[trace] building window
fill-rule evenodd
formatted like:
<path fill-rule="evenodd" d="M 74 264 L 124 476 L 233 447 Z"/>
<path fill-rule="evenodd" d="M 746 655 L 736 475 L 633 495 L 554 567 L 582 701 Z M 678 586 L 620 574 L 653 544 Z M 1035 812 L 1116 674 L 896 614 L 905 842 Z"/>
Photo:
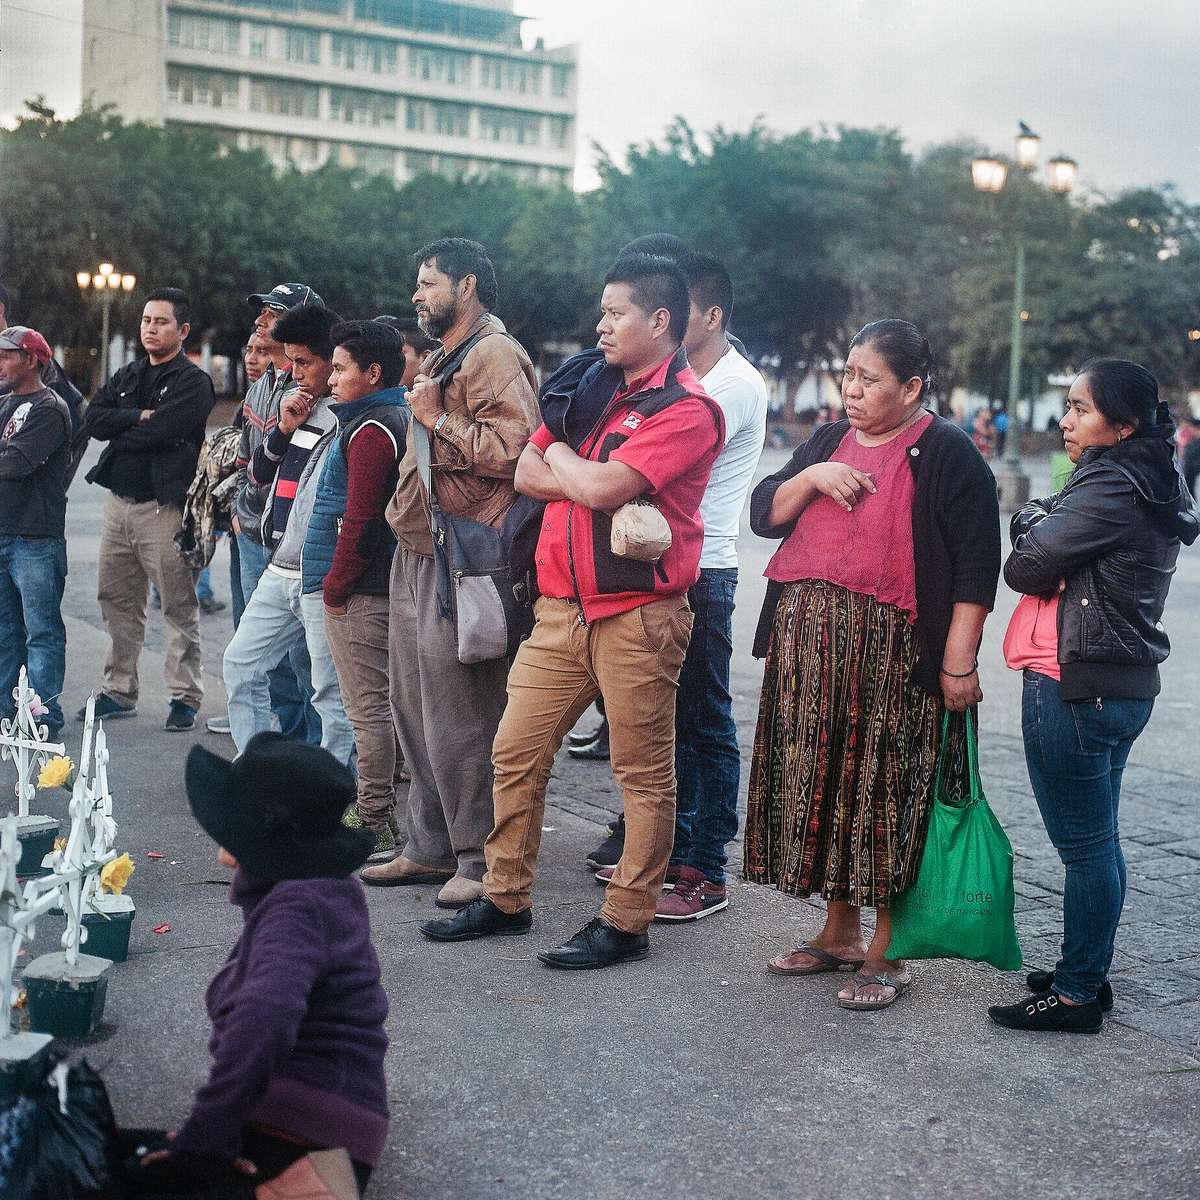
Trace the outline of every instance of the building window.
<path fill-rule="evenodd" d="M 534 146 L 541 143 L 541 119 L 539 115 L 510 110 L 483 108 L 480 112 L 480 136 L 486 140 Z"/>
<path fill-rule="evenodd" d="M 550 77 L 551 95 L 557 98 L 566 98 L 569 93 L 571 74 L 571 68 L 567 66 L 552 65 L 550 69 Z"/>
<path fill-rule="evenodd" d="M 319 116 L 319 89 L 313 85 L 276 80 L 266 80 L 252 79 L 250 89 L 250 111 L 257 113 L 315 119 Z"/>
<path fill-rule="evenodd" d="M 377 74 L 396 74 L 398 59 L 396 43 L 374 38 L 357 37 L 335 33 L 332 37 L 331 56 L 332 65 L 349 70 L 368 71 Z"/>
<path fill-rule="evenodd" d="M 286 61 L 297 63 L 314 65 L 320 63 L 320 35 L 314 31 L 289 29 L 285 31 L 284 56 Z"/>
<path fill-rule="evenodd" d="M 240 38 L 239 21 L 178 12 L 172 10 L 168 14 L 168 27 L 167 34 L 169 44 L 185 48 L 234 54 L 238 53 Z"/>
<path fill-rule="evenodd" d="M 359 148 L 359 166 L 368 174 L 373 176 L 378 175 L 395 177 L 396 153 L 391 148 L 372 146 L 363 146 Z"/>
<path fill-rule="evenodd" d="M 404 164 L 406 172 L 410 175 L 415 175 L 434 171 L 434 156 L 430 153 L 411 151 L 405 151 L 404 156 Z"/>
<path fill-rule="evenodd" d="M 468 137 L 470 133 L 470 106 L 441 102 L 431 102 L 434 120 L 434 129 L 439 135 L 453 137 Z"/>
<path fill-rule="evenodd" d="M 406 127 L 409 131 L 424 132 L 430 125 L 428 102 L 408 98 L 406 102 Z"/>
<path fill-rule="evenodd" d="M 549 118 L 550 124 L 550 136 L 552 145 L 561 149 L 569 148 L 571 140 L 571 119 L 563 116 L 552 116 Z"/>
<path fill-rule="evenodd" d="M 238 78 L 231 74 L 204 71 L 169 65 L 167 73 L 168 98 L 173 102 L 215 108 L 237 108 L 239 99 Z"/>
<path fill-rule="evenodd" d="M 471 57 L 467 54 L 456 51 L 409 46 L 409 73 L 411 78 L 427 82 L 437 82 L 455 85 L 469 84 L 470 80 Z"/>
<path fill-rule="evenodd" d="M 369 125 L 375 127 L 396 125 L 396 97 L 384 94 L 350 89 L 330 88 L 330 118 L 352 124 Z"/>
<path fill-rule="evenodd" d="M 300 137 L 288 137 L 288 159 L 302 169 L 313 168 L 320 165 L 322 160 L 321 145 L 316 139 Z"/>
<path fill-rule="evenodd" d="M 541 93 L 541 64 L 525 63 L 503 58 L 484 56 L 481 61 L 481 85 L 485 88 L 519 94 L 536 95 Z"/>
<path fill-rule="evenodd" d="M 271 30 L 269 26 L 253 23 L 247 23 L 248 36 L 247 45 L 247 52 L 251 57 L 264 58 L 269 55 L 269 49 Z"/>

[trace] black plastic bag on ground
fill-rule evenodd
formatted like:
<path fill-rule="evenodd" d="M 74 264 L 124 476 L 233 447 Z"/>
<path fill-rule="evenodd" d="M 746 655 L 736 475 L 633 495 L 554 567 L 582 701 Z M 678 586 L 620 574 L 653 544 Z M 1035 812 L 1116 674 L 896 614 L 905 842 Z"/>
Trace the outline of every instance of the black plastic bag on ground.
<path fill-rule="evenodd" d="M 0 1191 L 5 1200 L 88 1200 L 105 1195 L 110 1181 L 110 1149 L 115 1132 L 115 1121 L 106 1088 L 97 1072 L 84 1059 L 72 1067 L 61 1061 L 44 1081 L 27 1090 L 11 1109 L 14 1142 Z"/>

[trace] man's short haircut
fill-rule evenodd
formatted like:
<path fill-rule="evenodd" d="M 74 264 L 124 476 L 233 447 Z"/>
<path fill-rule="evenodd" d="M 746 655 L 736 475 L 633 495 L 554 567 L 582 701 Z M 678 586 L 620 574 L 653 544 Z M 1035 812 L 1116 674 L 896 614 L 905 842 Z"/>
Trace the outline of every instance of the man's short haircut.
<path fill-rule="evenodd" d="M 681 237 L 668 233 L 655 233 L 637 237 L 622 247 L 618 253 L 619 259 L 632 254 L 639 254 L 665 258 L 679 263 L 690 254 L 690 249 Z"/>
<path fill-rule="evenodd" d="M 382 315 L 374 319 L 384 322 L 398 331 L 404 344 L 410 347 L 423 358 L 437 348 L 439 344 L 437 340 L 428 336 L 420 327 L 416 317 L 399 317 L 392 315 Z"/>
<path fill-rule="evenodd" d="M 681 264 L 687 280 L 692 301 L 702 313 L 715 306 L 720 308 L 722 315 L 721 325 L 722 331 L 726 328 L 733 312 L 734 297 L 732 280 L 725 266 L 713 256 L 700 253 L 692 253 Z"/>
<path fill-rule="evenodd" d="M 328 360 L 331 356 L 333 347 L 330 335 L 333 327 L 340 323 L 341 318 L 323 305 L 295 306 L 285 311 L 273 325 L 272 336 L 280 344 L 305 345 L 316 357 Z"/>
<path fill-rule="evenodd" d="M 605 285 L 620 283 L 628 285 L 633 302 L 648 315 L 664 307 L 670 315 L 669 331 L 673 342 L 682 342 L 690 315 L 688 286 L 684 273 L 674 261 L 663 257 L 644 254 L 633 254 L 620 257 L 605 276 Z"/>
<path fill-rule="evenodd" d="M 378 364 L 381 370 L 380 387 L 391 388 L 399 384 L 405 369 L 403 343 L 400 333 L 386 321 L 377 320 L 341 322 L 333 326 L 329 335 L 332 346 L 343 348 L 362 371 L 367 371 L 372 363 Z"/>
<path fill-rule="evenodd" d="M 181 326 L 190 320 L 191 304 L 189 296 L 182 289 L 170 287 L 162 287 L 151 291 L 145 298 L 145 302 L 156 301 L 164 301 L 171 304 L 176 323 Z"/>
<path fill-rule="evenodd" d="M 494 267 L 485 249 L 480 243 L 464 238 L 452 237 L 431 242 L 416 253 L 413 258 L 417 268 L 432 261 L 437 270 L 447 275 L 455 285 L 468 274 L 474 275 L 476 282 L 476 293 L 481 305 L 490 310 L 494 305 L 498 295 L 498 287 Z"/>
<path fill-rule="evenodd" d="M 7 288 L 0 282 L 0 305 L 5 309 L 7 324 L 11 325 L 13 322 L 13 315 L 11 311 L 11 297 Z"/>

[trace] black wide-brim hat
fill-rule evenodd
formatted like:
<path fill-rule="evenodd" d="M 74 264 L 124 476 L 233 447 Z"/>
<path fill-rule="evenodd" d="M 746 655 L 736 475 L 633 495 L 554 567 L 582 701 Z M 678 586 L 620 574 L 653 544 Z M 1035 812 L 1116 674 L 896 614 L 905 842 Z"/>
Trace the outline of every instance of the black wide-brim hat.
<path fill-rule="evenodd" d="M 189 753 L 185 774 L 187 794 L 195 819 L 210 837 L 232 854 L 248 874 L 268 881 L 345 877 L 364 864 L 376 844 L 373 835 L 366 829 L 350 829 L 342 824 L 343 813 L 356 796 L 354 774 L 324 749 L 296 741 L 273 731 L 255 735 L 238 758 L 231 762 L 196 744 Z"/>

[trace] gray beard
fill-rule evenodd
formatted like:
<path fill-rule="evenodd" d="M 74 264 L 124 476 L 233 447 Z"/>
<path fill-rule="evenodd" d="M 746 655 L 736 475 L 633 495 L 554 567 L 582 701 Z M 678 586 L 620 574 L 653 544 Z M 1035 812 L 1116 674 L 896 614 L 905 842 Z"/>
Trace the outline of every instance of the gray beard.
<path fill-rule="evenodd" d="M 427 313 L 418 317 L 418 326 L 423 334 L 437 341 L 441 341 L 444 334 L 453 323 L 456 314 L 452 312 L 441 319 L 436 318 Z"/>

